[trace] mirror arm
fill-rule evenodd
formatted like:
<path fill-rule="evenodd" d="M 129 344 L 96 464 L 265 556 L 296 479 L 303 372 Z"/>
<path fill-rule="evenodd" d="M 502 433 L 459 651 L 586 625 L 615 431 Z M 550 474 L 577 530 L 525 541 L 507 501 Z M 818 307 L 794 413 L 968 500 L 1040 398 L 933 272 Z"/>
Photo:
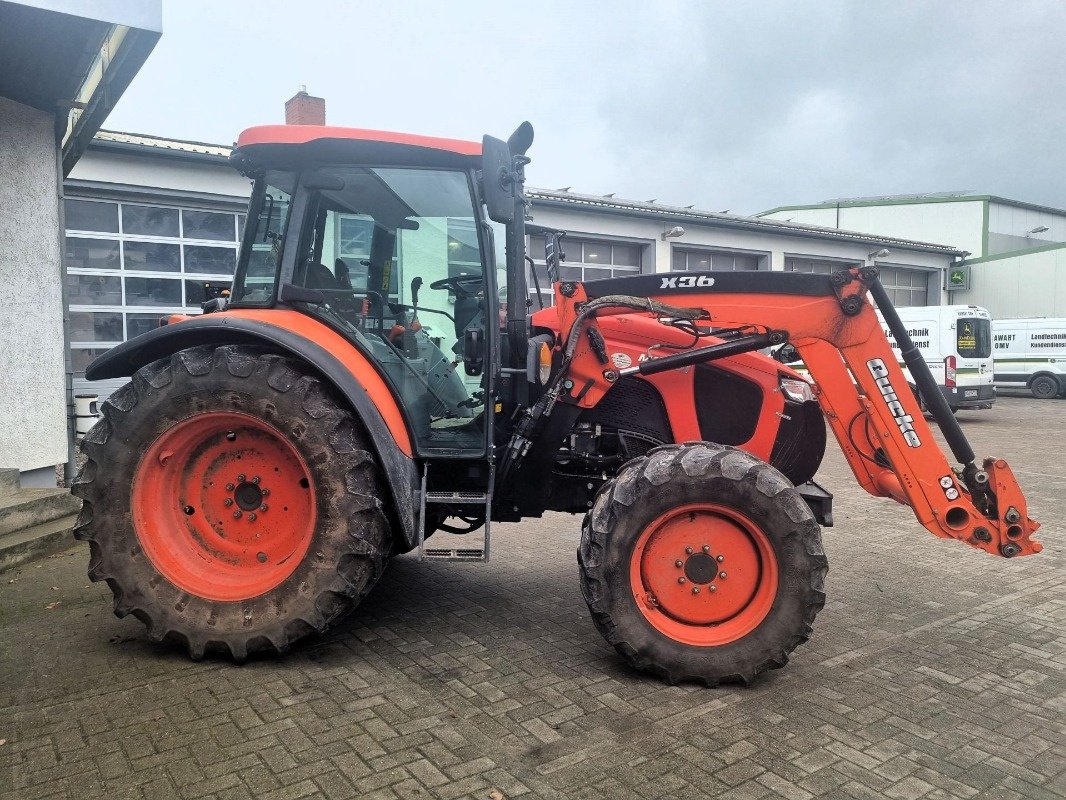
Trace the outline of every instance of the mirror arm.
<path fill-rule="evenodd" d="M 528 297 L 528 288 L 525 271 L 525 225 L 527 213 L 527 203 L 524 196 L 525 166 L 531 161 L 527 156 L 513 156 L 514 178 L 512 188 L 514 203 L 514 219 L 507 227 L 506 249 L 508 272 L 508 288 L 507 330 L 512 363 L 504 366 L 520 367 L 524 365 L 528 334 L 526 301 Z"/>

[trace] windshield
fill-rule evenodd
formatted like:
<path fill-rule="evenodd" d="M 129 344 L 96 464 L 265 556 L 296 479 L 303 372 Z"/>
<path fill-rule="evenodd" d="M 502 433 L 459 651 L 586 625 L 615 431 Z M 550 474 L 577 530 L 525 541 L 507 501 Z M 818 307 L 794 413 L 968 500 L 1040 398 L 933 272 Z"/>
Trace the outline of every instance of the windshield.
<path fill-rule="evenodd" d="M 280 264 L 284 238 L 295 180 L 293 173 L 270 171 L 258 180 L 252 198 L 249 226 L 238 267 L 234 282 L 232 297 L 233 302 L 255 305 L 269 304 L 273 297 L 275 280 Z"/>
<path fill-rule="evenodd" d="M 988 358 L 991 354 L 991 328 L 989 319 L 973 318 L 971 319 L 959 319 L 957 323 L 957 349 L 960 356 L 964 358 Z"/>

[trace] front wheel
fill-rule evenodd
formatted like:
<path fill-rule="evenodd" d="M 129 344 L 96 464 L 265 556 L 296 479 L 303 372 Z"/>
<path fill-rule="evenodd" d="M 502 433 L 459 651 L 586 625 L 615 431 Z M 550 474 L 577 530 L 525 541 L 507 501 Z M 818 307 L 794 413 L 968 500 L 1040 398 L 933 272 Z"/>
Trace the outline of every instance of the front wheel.
<path fill-rule="evenodd" d="M 74 535 L 90 543 L 89 578 L 106 581 L 114 594 L 114 612 L 121 618 L 131 613 L 147 625 L 150 640 L 178 642 L 196 659 L 215 649 L 240 662 L 257 649 L 283 651 L 305 636 L 325 629 L 360 601 L 379 578 L 390 549 L 390 529 L 380 497 L 384 496 L 380 472 L 361 425 L 322 382 L 298 362 L 248 347 L 202 347 L 188 349 L 144 367 L 103 405 L 103 418 L 83 439 L 86 463 L 72 490 L 85 501 Z"/>
<path fill-rule="evenodd" d="M 1030 390 L 1033 396 L 1038 399 L 1052 399 L 1058 396 L 1061 392 L 1061 388 L 1057 380 L 1053 377 L 1049 375 L 1040 375 L 1033 379 L 1030 385 Z"/>
<path fill-rule="evenodd" d="M 615 479 L 605 484 L 585 518 L 578 555 L 583 593 L 599 631 L 631 665 L 673 682 L 693 680 L 712 686 L 722 682 L 750 682 L 763 671 L 784 666 L 790 653 L 810 636 L 814 618 L 824 603 L 823 581 L 827 566 L 817 523 L 802 497 L 779 471 L 744 451 L 707 442 L 660 447 L 626 465 Z"/>

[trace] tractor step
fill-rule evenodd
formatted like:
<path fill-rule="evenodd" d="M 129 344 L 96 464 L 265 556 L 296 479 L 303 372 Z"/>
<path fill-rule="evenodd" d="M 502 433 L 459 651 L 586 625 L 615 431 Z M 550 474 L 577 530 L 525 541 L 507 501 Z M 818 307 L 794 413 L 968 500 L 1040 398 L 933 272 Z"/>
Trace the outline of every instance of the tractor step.
<path fill-rule="evenodd" d="M 486 505 L 490 499 L 488 494 L 477 492 L 429 492 L 425 495 L 427 503 L 458 504 L 469 504 Z"/>
<path fill-rule="evenodd" d="M 422 546 L 420 556 L 420 561 L 456 561 L 479 562 L 487 560 L 485 548 L 429 548 Z"/>
<path fill-rule="evenodd" d="M 493 479 L 490 472 L 489 492 L 461 491 L 427 491 L 429 464 L 423 469 L 421 490 L 419 494 L 418 515 L 417 521 L 419 538 L 418 555 L 420 561 L 446 561 L 479 562 L 487 561 L 489 557 L 490 527 Z M 427 547 L 425 541 L 426 509 L 427 505 L 470 506 L 481 506 L 484 510 L 484 525 L 479 532 L 460 534 L 465 542 L 480 537 L 479 546 Z M 447 534 L 442 534 L 451 538 L 455 538 Z"/>

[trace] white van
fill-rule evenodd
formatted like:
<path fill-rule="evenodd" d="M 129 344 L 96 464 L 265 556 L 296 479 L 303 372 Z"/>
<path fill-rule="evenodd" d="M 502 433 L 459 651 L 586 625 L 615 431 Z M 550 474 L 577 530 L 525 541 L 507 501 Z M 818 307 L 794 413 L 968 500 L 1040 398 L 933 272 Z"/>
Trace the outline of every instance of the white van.
<path fill-rule="evenodd" d="M 993 340 L 994 376 L 996 386 L 1004 388 L 1027 388 L 1035 398 L 1050 399 L 1066 392 L 1066 318 L 1018 318 L 992 321 Z"/>
<path fill-rule="evenodd" d="M 952 411 L 963 409 L 991 409 L 994 397 L 991 319 L 989 312 L 982 307 L 965 305 L 946 305 L 948 306 L 902 307 L 896 309 L 912 340 L 929 367 Z M 904 365 L 892 334 L 885 325 L 883 329 L 912 388 L 914 383 L 909 371 Z"/>

